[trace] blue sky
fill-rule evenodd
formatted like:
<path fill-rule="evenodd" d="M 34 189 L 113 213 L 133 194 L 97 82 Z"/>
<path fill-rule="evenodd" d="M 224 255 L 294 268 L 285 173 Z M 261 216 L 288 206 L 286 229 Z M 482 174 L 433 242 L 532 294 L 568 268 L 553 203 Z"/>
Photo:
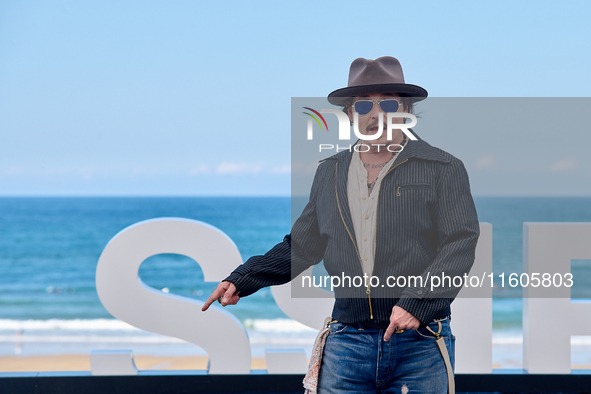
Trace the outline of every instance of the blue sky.
<path fill-rule="evenodd" d="M 590 97 L 591 89 L 589 44 L 591 3 L 584 1 L 429 1 L 339 2 L 57 1 L 0 1 L 0 195 L 290 195 L 290 97 L 321 97 L 346 84 L 349 65 L 355 57 L 375 58 L 387 55 L 398 57 L 404 67 L 406 81 L 426 87 L 432 97 Z M 591 195 L 591 138 L 584 126 L 574 128 L 560 108 L 548 108 L 549 117 L 564 118 L 565 128 L 541 137 L 536 127 L 525 127 L 516 135 L 499 137 L 498 148 L 494 129 L 483 127 L 469 135 L 421 134 L 426 140 L 449 151 L 463 160 L 470 174 L 474 195 Z M 537 140 L 539 157 L 522 153 Z M 491 110 L 491 121 L 499 117 L 497 108 Z M 584 99 L 578 114 L 585 115 Z"/>

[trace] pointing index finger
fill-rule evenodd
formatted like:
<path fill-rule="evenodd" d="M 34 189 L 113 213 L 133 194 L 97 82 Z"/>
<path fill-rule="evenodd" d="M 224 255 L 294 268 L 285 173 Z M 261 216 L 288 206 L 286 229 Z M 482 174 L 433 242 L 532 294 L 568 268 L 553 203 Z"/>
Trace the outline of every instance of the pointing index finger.
<path fill-rule="evenodd" d="M 206 311 L 214 301 L 215 301 L 222 295 L 225 290 L 223 289 L 217 288 L 210 296 L 207 301 L 206 301 L 202 307 L 202 311 Z"/>

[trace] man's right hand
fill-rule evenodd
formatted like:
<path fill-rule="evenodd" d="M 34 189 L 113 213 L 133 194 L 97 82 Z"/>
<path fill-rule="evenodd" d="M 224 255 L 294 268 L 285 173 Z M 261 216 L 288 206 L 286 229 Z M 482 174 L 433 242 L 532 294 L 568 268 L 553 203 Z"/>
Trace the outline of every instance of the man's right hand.
<path fill-rule="evenodd" d="M 216 301 L 218 298 L 222 297 L 221 304 L 222 306 L 233 305 L 237 304 L 240 298 L 236 288 L 234 284 L 227 281 L 225 281 L 220 283 L 202 307 L 202 311 L 206 311 L 212 303 Z"/>

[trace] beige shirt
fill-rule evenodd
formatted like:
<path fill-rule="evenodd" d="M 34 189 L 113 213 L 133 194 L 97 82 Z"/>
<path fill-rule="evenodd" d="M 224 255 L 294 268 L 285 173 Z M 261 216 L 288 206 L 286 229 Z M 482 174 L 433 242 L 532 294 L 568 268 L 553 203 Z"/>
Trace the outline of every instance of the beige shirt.
<path fill-rule="evenodd" d="M 367 172 L 361 160 L 359 152 L 353 151 L 352 158 L 348 173 L 347 190 L 349 205 L 357 244 L 363 268 L 364 273 L 371 277 L 374 265 L 377 205 L 379 192 L 382 179 L 392 166 L 398 155 L 396 152 L 393 156 L 380 171 L 373 188 L 371 194 L 368 194 Z M 403 146 L 407 146 L 404 142 Z"/>

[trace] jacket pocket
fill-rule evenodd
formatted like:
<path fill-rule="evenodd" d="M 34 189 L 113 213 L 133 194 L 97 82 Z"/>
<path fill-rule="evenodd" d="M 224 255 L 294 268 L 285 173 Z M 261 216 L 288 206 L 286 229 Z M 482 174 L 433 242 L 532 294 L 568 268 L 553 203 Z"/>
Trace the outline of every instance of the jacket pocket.
<path fill-rule="evenodd" d="M 417 190 L 426 190 L 431 188 L 431 185 L 428 183 L 414 183 L 410 184 L 405 184 L 397 186 L 396 191 L 396 195 L 397 197 L 401 196 L 404 192 L 404 191 Z"/>

